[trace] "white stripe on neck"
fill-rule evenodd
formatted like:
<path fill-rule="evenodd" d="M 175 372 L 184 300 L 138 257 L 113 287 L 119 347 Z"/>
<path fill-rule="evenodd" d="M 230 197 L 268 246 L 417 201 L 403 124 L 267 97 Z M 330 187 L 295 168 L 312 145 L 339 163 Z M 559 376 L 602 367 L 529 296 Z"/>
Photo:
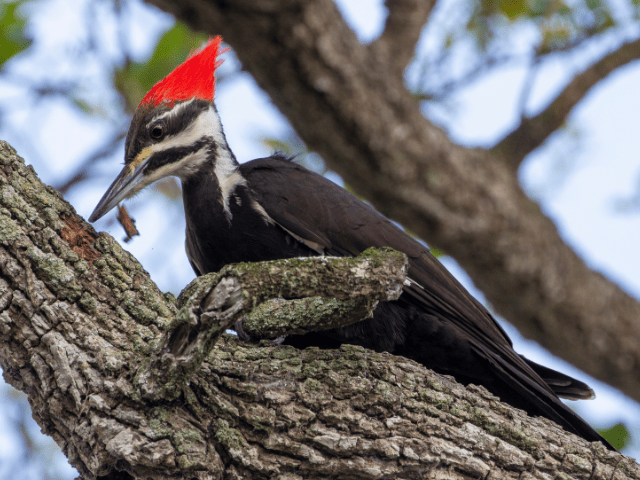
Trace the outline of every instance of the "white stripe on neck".
<path fill-rule="evenodd" d="M 222 140 L 224 143 L 218 143 L 218 149 L 215 161 L 214 173 L 218 181 L 220 188 L 223 207 L 225 214 L 230 221 L 232 217 L 229 204 L 230 199 L 236 188 L 240 185 L 246 185 L 246 179 L 242 176 L 238 170 L 238 164 L 229 149 L 223 136 Z"/>

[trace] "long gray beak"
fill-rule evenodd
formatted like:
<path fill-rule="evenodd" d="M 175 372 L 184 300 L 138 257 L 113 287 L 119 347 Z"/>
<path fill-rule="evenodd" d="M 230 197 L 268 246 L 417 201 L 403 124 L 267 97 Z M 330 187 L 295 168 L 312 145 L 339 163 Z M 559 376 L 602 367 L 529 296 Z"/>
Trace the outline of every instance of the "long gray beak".
<path fill-rule="evenodd" d="M 135 194 L 145 186 L 143 173 L 146 168 L 151 152 L 145 152 L 144 149 L 132 163 L 124 167 L 97 205 L 89 218 L 89 222 L 94 222 L 103 216 L 122 201 L 127 198 Z"/>

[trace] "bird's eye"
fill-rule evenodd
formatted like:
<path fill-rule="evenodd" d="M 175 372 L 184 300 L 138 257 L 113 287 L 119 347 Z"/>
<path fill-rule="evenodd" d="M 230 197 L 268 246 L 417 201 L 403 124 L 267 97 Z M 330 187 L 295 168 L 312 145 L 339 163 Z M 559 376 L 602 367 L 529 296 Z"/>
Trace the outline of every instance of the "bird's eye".
<path fill-rule="evenodd" d="M 157 124 L 152 126 L 150 130 L 150 137 L 156 140 L 162 139 L 164 136 L 165 132 L 164 128 L 162 124 Z"/>

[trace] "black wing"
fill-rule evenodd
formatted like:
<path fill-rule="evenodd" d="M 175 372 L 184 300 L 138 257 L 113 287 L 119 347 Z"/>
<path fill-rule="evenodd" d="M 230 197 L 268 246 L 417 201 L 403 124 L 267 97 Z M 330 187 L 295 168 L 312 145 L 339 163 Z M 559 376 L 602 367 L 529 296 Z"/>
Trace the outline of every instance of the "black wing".
<path fill-rule="evenodd" d="M 299 240 L 321 247 L 325 254 L 335 256 L 355 256 L 370 247 L 388 246 L 405 253 L 409 259 L 409 276 L 415 283 L 405 287 L 403 295 L 397 302 L 388 302 L 379 306 L 373 320 L 331 332 L 328 336 L 339 342 L 357 343 L 369 348 L 388 351 L 411 358 L 439 372 L 454 375 L 460 382 L 484 385 L 503 400 L 534 415 L 542 415 L 591 441 L 604 441 L 601 436 L 559 400 L 556 393 L 571 398 L 591 398 L 594 394 L 588 386 L 572 378 L 531 362 L 516 353 L 508 336 L 487 310 L 465 289 L 427 249 L 369 206 L 329 180 L 281 157 L 258 159 L 240 166 L 240 170 L 256 200 L 273 220 Z M 317 339 L 313 338 L 299 345 L 315 344 Z M 323 340 L 317 343 L 332 345 Z"/>

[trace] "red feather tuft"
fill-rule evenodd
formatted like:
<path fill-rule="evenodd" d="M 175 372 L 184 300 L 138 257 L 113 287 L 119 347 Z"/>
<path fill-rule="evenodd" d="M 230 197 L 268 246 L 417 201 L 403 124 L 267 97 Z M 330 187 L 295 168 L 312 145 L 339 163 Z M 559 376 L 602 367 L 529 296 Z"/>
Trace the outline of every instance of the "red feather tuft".
<path fill-rule="evenodd" d="M 172 104 L 194 98 L 213 101 L 215 89 L 215 71 L 223 61 L 217 57 L 226 50 L 220 51 L 221 37 L 217 35 L 207 43 L 202 49 L 191 55 L 162 80 L 155 84 L 142 100 L 138 107 L 145 106 L 155 107 L 163 103 Z"/>

